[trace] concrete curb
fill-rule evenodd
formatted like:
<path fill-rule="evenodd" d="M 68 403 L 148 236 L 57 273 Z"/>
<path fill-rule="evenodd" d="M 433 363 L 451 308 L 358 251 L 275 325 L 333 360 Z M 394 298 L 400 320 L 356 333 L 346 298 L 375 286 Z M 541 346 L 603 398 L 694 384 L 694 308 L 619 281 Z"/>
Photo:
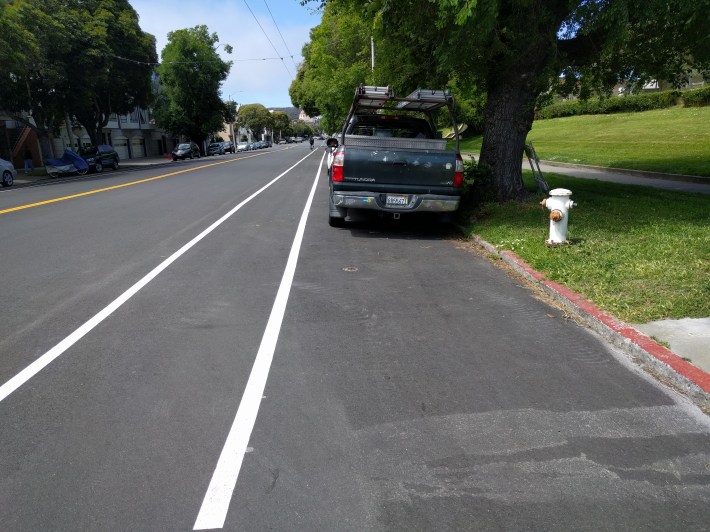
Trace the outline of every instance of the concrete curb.
<path fill-rule="evenodd" d="M 679 356 L 629 325 L 604 312 L 598 307 L 578 294 L 559 284 L 545 279 L 545 275 L 533 269 L 514 253 L 509 251 L 502 251 L 474 234 L 472 240 L 489 253 L 499 257 L 521 275 L 539 286 L 548 294 L 561 303 L 585 324 L 598 333 L 613 345 L 622 350 L 632 359 L 688 397 L 705 411 L 710 411 L 710 374 L 694 366 Z"/>

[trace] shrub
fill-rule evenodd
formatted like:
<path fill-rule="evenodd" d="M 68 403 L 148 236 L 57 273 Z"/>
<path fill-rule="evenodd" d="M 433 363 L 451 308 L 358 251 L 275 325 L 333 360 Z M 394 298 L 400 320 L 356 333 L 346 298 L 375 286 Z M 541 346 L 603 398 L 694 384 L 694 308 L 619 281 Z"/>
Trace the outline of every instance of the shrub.
<path fill-rule="evenodd" d="M 682 92 L 682 98 L 685 106 L 705 106 L 710 105 L 710 86 L 698 89 L 694 89 Z"/>
<path fill-rule="evenodd" d="M 626 112 L 637 112 L 671 107 L 677 104 L 680 97 L 686 94 L 678 91 L 664 91 L 652 93 L 646 93 L 614 97 L 558 102 L 538 110 L 535 117 L 541 119 L 588 114 L 606 114 Z"/>
<path fill-rule="evenodd" d="M 464 187 L 462 193 L 462 210 L 467 211 L 475 210 L 482 204 L 496 201 L 496 190 L 494 185 L 493 176 L 488 167 L 479 165 L 473 158 L 464 160 Z"/>

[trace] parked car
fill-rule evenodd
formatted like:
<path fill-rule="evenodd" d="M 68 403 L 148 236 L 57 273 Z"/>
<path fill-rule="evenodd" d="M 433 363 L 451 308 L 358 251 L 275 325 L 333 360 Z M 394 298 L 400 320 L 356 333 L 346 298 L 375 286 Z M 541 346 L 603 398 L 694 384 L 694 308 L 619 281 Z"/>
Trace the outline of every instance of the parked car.
<path fill-rule="evenodd" d="M 213 142 L 208 145 L 207 151 L 207 155 L 224 155 L 225 153 L 224 147 L 222 142 Z"/>
<path fill-rule="evenodd" d="M 231 141 L 226 141 L 222 143 L 225 153 L 235 153 L 235 146 L 233 142 Z"/>
<path fill-rule="evenodd" d="M 94 171 L 98 173 L 102 172 L 105 167 L 110 167 L 116 170 L 119 168 L 119 156 L 112 146 L 108 145 L 100 145 L 98 146 L 91 146 L 80 148 L 79 155 L 86 161 L 89 166 L 90 171 Z"/>
<path fill-rule="evenodd" d="M 247 142 L 239 142 L 237 145 L 237 151 L 247 151 L 249 150 L 249 146 Z"/>
<path fill-rule="evenodd" d="M 8 187 L 12 186 L 16 177 L 17 173 L 12 162 L 0 158 L 0 180 L 2 187 Z"/>
<path fill-rule="evenodd" d="M 199 148 L 196 143 L 192 142 L 187 143 L 183 143 L 179 144 L 173 149 L 172 154 L 172 160 L 174 161 L 188 159 L 192 159 L 195 157 L 200 158 L 201 154 Z"/>
<path fill-rule="evenodd" d="M 45 159 L 45 166 L 48 176 L 52 178 L 77 174 L 78 175 L 85 175 L 89 170 L 89 163 L 79 154 L 71 150 L 66 149 L 60 158 L 49 158 Z"/>

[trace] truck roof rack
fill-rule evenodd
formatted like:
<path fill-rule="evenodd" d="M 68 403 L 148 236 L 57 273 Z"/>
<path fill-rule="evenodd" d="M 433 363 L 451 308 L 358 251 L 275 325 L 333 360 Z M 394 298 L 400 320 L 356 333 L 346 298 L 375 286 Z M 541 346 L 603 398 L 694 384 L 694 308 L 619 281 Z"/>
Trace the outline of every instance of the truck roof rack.
<path fill-rule="evenodd" d="M 354 107 L 361 109 L 372 109 L 391 108 L 416 111 L 429 112 L 453 104 L 453 95 L 449 92 L 444 90 L 418 89 L 405 97 L 395 97 L 393 89 L 388 86 L 369 86 L 361 85 L 356 88 L 354 100 Z"/>
<path fill-rule="evenodd" d="M 341 142 L 345 140 L 345 130 L 352 117 L 357 111 L 365 109 L 386 109 L 424 112 L 432 126 L 435 130 L 432 112 L 443 107 L 447 107 L 451 121 L 453 125 L 457 153 L 459 150 L 459 133 L 454 114 L 454 99 L 452 94 L 447 90 L 417 89 L 405 97 L 395 97 L 393 89 L 389 86 L 368 86 L 361 84 L 355 90 L 353 102 L 342 129 Z"/>

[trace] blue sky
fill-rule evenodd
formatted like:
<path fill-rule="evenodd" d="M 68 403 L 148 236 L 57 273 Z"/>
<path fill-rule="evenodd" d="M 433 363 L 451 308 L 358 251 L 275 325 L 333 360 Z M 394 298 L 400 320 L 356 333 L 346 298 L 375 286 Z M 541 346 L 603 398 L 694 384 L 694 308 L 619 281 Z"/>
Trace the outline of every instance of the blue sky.
<path fill-rule="evenodd" d="M 218 50 L 223 59 L 233 61 L 231 72 L 222 87 L 223 100 L 231 99 L 241 104 L 260 103 L 268 107 L 291 107 L 288 88 L 302 59 L 301 52 L 303 45 L 308 42 L 310 29 L 320 24 L 321 15 L 310 6 L 302 7 L 297 0 L 170 0 L 128 0 L 139 15 L 141 29 L 156 36 L 158 57 L 166 44 L 168 32 L 203 24 L 207 26 L 209 31 L 217 33 L 221 43 L 230 44 L 234 49 L 232 54 L 224 54 L 222 46 Z"/>

